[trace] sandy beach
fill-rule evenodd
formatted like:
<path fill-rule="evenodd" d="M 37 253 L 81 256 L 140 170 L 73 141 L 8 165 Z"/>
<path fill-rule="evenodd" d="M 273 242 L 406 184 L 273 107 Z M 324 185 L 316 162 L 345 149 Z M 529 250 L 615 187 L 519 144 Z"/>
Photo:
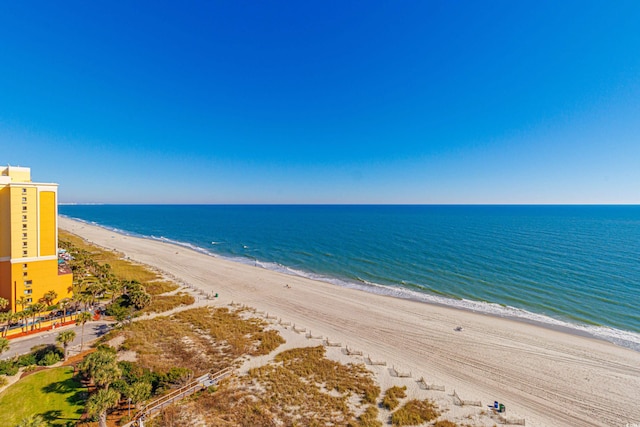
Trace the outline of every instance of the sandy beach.
<path fill-rule="evenodd" d="M 235 302 L 251 306 L 330 339 L 360 350 L 375 360 L 383 360 L 400 371 L 411 372 L 414 379 L 424 378 L 430 383 L 446 385 L 448 395 L 454 390 L 464 399 L 481 401 L 484 407 L 496 400 L 506 404 L 509 417 L 526 419 L 527 426 L 624 426 L 628 423 L 640 423 L 640 353 L 598 340 L 566 333 L 522 322 L 439 306 L 378 295 L 220 259 L 167 243 L 121 235 L 105 229 L 60 217 L 60 227 L 98 245 L 119 251 L 131 259 L 151 266 L 209 293 L 217 293 L 216 306 Z"/>

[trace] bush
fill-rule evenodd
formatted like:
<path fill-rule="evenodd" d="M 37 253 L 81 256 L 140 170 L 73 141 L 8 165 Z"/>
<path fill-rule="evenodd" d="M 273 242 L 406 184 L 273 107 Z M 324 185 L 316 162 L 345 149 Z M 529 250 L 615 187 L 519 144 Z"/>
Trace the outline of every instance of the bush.
<path fill-rule="evenodd" d="M 425 422 L 431 421 L 438 417 L 440 414 L 437 407 L 434 402 L 427 399 L 422 401 L 416 400 L 410 400 L 402 407 L 392 414 L 391 420 L 393 425 L 400 426 L 419 425 Z"/>
<path fill-rule="evenodd" d="M 0 377 L 0 387 L 2 387 L 8 384 L 8 379 L 5 377 Z"/>
<path fill-rule="evenodd" d="M 399 404 L 399 399 L 406 397 L 406 393 L 405 392 L 407 388 L 406 386 L 401 387 L 397 386 L 393 386 L 387 390 L 383 399 L 382 404 L 383 407 L 391 411 L 395 409 Z"/>
<path fill-rule="evenodd" d="M 0 361 L 0 375 L 12 376 L 16 374 L 17 373 L 19 368 L 18 367 L 16 363 L 17 362 L 2 360 L 4 361 Z"/>
<path fill-rule="evenodd" d="M 34 353 L 30 353 L 28 354 L 19 356 L 17 360 L 17 365 L 21 367 L 24 367 L 34 365 L 38 362 Z"/>
<path fill-rule="evenodd" d="M 378 419 L 378 409 L 374 406 L 368 406 L 364 413 L 358 417 L 358 422 L 357 427 L 382 427 L 382 423 Z"/>
<path fill-rule="evenodd" d="M 458 424 L 448 420 L 439 420 L 441 421 L 437 421 L 434 425 L 434 427 L 458 427 Z"/>
<path fill-rule="evenodd" d="M 38 365 L 43 366 L 49 366 L 54 364 L 60 361 L 61 359 L 60 355 L 56 352 L 48 352 L 38 361 Z"/>
<path fill-rule="evenodd" d="M 55 345 L 51 344 L 50 345 L 46 345 L 34 347 L 35 351 L 32 353 L 35 357 L 37 365 L 44 366 L 49 366 L 63 359 L 64 355 L 64 351 Z"/>

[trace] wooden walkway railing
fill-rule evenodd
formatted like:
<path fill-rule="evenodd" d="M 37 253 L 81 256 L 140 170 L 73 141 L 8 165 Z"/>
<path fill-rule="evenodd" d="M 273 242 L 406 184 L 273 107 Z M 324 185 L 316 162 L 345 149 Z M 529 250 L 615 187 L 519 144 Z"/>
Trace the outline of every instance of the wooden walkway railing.
<path fill-rule="evenodd" d="M 229 367 L 213 374 L 209 373 L 201 376 L 188 384 L 165 395 L 149 403 L 145 406 L 133 417 L 132 421 L 124 426 L 125 427 L 140 425 L 140 420 L 149 420 L 159 413 L 161 410 L 177 401 L 182 399 L 201 390 L 216 384 L 223 379 L 233 373 L 233 367 Z"/>

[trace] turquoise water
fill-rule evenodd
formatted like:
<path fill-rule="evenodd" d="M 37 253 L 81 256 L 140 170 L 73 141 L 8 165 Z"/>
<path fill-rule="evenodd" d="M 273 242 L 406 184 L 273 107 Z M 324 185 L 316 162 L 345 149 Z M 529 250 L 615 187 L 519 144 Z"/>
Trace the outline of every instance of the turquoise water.
<path fill-rule="evenodd" d="M 289 273 L 301 275 L 378 293 L 449 305 L 504 316 L 509 316 L 585 332 L 640 351 L 640 206 L 313 206 L 125 205 L 62 205 L 61 214 L 126 233 L 185 245 L 206 253 Z"/>

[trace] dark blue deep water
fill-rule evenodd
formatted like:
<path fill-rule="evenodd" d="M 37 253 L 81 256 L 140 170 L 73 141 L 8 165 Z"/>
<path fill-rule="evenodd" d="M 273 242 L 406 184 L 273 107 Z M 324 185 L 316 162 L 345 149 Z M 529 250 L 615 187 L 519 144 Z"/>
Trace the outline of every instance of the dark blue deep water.
<path fill-rule="evenodd" d="M 388 206 L 150 205 L 64 205 L 59 208 L 61 214 L 129 234 L 170 241 L 216 255 L 268 268 L 311 277 L 374 292 L 439 303 L 505 316 L 512 316 L 586 332 L 640 351 L 640 206 Z"/>

